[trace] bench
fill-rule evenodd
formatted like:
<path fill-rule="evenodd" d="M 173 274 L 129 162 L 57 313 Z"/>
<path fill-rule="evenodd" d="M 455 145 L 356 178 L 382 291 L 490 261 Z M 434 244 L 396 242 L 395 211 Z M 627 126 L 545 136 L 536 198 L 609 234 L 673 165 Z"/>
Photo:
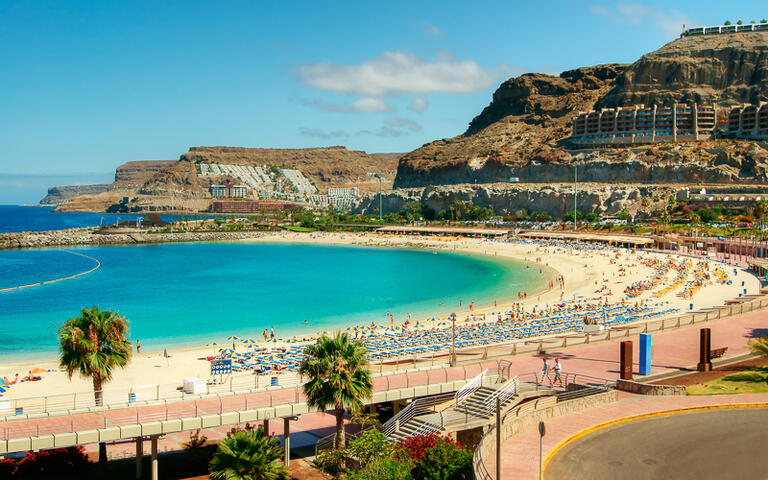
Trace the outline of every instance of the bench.
<path fill-rule="evenodd" d="M 714 349 L 710 351 L 710 358 L 719 358 L 723 356 L 727 351 L 728 347 L 724 347 L 720 348 Z"/>

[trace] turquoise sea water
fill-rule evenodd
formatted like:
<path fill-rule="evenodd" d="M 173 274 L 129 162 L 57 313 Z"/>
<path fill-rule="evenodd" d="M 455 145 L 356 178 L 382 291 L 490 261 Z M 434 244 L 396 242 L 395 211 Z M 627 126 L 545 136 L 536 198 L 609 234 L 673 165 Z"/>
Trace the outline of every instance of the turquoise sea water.
<path fill-rule="evenodd" d="M 202 344 L 215 340 L 221 344 L 231 334 L 259 338 L 264 329 L 274 325 L 276 336 L 306 335 L 354 324 L 385 323 L 387 310 L 393 313 L 396 321 L 403 321 L 409 313 L 419 316 L 446 314 L 457 309 L 459 300 L 481 304 L 513 296 L 518 290 L 534 291 L 545 282 L 538 271 L 514 262 L 432 251 L 354 247 L 276 244 L 222 243 L 199 243 L 116 247 L 86 247 L 69 250 L 97 258 L 103 266 L 89 275 L 43 286 L 0 293 L 0 362 L 27 357 L 53 357 L 56 347 L 56 330 L 63 321 L 78 314 L 79 308 L 96 304 L 117 309 L 130 320 L 132 339 L 140 339 L 145 349 Z M 0 251 L 0 288 L 49 280 L 93 268 L 95 261 L 57 249 Z"/>

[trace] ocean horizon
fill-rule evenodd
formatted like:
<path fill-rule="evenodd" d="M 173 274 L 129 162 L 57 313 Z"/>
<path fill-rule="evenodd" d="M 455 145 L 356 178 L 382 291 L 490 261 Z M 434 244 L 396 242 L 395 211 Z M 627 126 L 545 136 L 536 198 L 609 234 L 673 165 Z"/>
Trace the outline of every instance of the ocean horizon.
<path fill-rule="evenodd" d="M 0 205 L 0 233 L 8 233 L 28 231 L 36 231 L 59 230 L 74 228 L 91 227 L 113 224 L 118 221 L 135 220 L 144 214 L 122 214 L 79 212 L 55 212 L 53 206 L 29 205 Z M 173 221 L 179 219 L 181 215 L 160 215 L 164 221 Z"/>

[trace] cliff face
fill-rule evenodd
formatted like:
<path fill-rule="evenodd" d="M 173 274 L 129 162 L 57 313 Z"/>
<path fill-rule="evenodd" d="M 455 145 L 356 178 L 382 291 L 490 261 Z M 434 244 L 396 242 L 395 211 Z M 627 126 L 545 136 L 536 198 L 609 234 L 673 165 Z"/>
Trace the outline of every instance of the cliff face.
<path fill-rule="evenodd" d="M 171 167 L 178 162 L 171 160 L 169 161 L 135 161 L 127 162 L 117 167 L 115 175 L 115 181 L 112 185 L 112 189 L 133 189 L 139 187 L 152 178 L 155 174 Z"/>
<path fill-rule="evenodd" d="M 196 163 L 214 163 L 240 165 L 273 165 L 279 167 L 300 169 L 322 192 L 329 187 L 348 187 L 357 186 L 363 191 L 378 190 L 378 179 L 368 173 L 378 173 L 383 175 L 383 187 L 391 188 L 400 153 L 372 154 L 348 150 L 344 147 L 300 149 L 266 149 L 227 147 L 193 147 L 177 161 L 147 161 L 127 162 L 116 169 L 115 182 L 102 190 L 83 191 L 81 195 L 72 197 L 58 208 L 63 211 L 125 211 L 136 212 L 159 211 L 197 211 L 206 209 L 212 204 L 208 189 L 213 177 L 198 177 Z"/>
<path fill-rule="evenodd" d="M 258 166 L 265 165 L 298 169 L 322 191 L 329 187 L 358 186 L 364 191 L 378 189 L 378 180 L 370 176 L 369 173 L 380 173 L 384 175 L 383 184 L 385 188 L 391 188 L 397 164 L 400 154 L 369 154 L 365 152 L 349 150 L 341 146 L 332 147 L 299 149 L 280 149 L 225 147 L 193 147 L 179 159 L 192 163 L 211 163 Z"/>
<path fill-rule="evenodd" d="M 611 107 L 641 103 L 648 104 L 670 105 L 677 102 L 712 104 L 752 103 L 768 98 L 768 32 L 745 32 L 743 33 L 684 37 L 668 44 L 656 51 L 645 55 L 632 65 L 618 78 L 615 86 L 598 103 L 598 107 Z"/>
<path fill-rule="evenodd" d="M 40 202 L 41 205 L 58 205 L 64 203 L 73 198 L 82 195 L 91 195 L 106 192 L 109 188 L 110 185 L 106 184 L 95 184 L 93 185 L 57 186 L 50 187 L 47 194 Z"/>
<path fill-rule="evenodd" d="M 505 181 L 518 176 L 522 182 L 572 182 L 574 165 L 578 165 L 580 181 L 680 183 L 716 182 L 753 183 L 766 181 L 766 149 L 758 146 L 739 146 L 731 142 L 710 142 L 683 149 L 673 149 L 656 147 L 624 150 L 619 156 L 609 150 L 589 153 L 562 149 L 556 141 L 569 136 L 571 120 L 579 111 L 640 103 L 664 105 L 676 102 L 691 102 L 728 104 L 768 98 L 768 32 L 744 33 L 686 37 L 671 42 L 660 49 L 644 56 L 632 65 L 604 65 L 576 69 L 557 76 L 527 74 L 507 80 L 494 93 L 492 102 L 470 123 L 466 132 L 459 136 L 430 143 L 401 157 L 394 185 L 396 189 L 431 185 L 488 183 Z"/>
<path fill-rule="evenodd" d="M 407 201 L 419 201 L 436 212 L 446 209 L 456 201 L 469 202 L 482 207 L 490 207 L 498 214 L 513 214 L 518 211 L 539 212 L 562 218 L 574 208 L 573 184 L 532 185 L 526 184 L 493 183 L 480 185 L 451 185 L 420 188 L 398 189 L 384 194 L 382 200 L 383 210 L 387 212 L 401 211 Z M 678 190 L 676 185 L 636 185 L 580 184 L 577 196 L 577 208 L 583 212 L 617 213 L 626 208 L 630 213 L 660 211 L 667 204 L 662 196 L 674 194 Z M 369 193 L 358 206 L 357 211 L 363 213 L 375 212 L 378 207 L 378 195 Z"/>

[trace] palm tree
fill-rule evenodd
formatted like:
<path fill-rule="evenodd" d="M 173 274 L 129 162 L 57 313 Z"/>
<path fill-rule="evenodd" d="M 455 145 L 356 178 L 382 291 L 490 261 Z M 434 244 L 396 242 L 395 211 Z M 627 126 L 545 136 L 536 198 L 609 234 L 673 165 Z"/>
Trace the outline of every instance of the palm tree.
<path fill-rule="evenodd" d="M 753 339 L 749 340 L 748 345 L 752 353 L 760 355 L 764 357 L 768 357 L 768 337 L 760 337 Z M 768 382 L 768 377 L 766 377 L 766 382 Z"/>
<path fill-rule="evenodd" d="M 347 333 L 340 333 L 332 338 L 322 336 L 317 343 L 306 347 L 305 358 L 300 365 L 299 373 L 310 378 L 304 385 L 308 405 L 324 412 L 330 405 L 334 407 L 336 423 L 335 449 L 344 449 L 345 443 L 344 410 L 349 409 L 352 413 L 362 410 L 362 400 L 372 395 L 372 378 L 368 366 L 367 351 L 359 341 L 351 341 Z"/>
<path fill-rule="evenodd" d="M 759 337 L 749 341 L 748 344 L 752 353 L 758 354 L 763 356 L 768 357 L 768 337 Z"/>
<path fill-rule="evenodd" d="M 129 329 L 127 320 L 117 312 L 110 310 L 102 310 L 97 306 L 81 309 L 80 316 L 71 319 L 64 323 L 58 332 L 60 347 L 60 367 L 65 368 L 70 380 L 76 370 L 82 377 L 92 377 L 96 405 L 102 405 L 102 385 L 111 379 L 115 367 L 124 367 L 131 358 L 132 347 L 127 338 Z"/>
<path fill-rule="evenodd" d="M 287 480 L 291 478 L 285 466 L 280 459 L 283 453 L 276 438 L 265 435 L 263 429 L 260 427 L 255 429 L 236 430 L 228 434 L 226 438 L 219 442 L 218 448 L 209 465 L 210 477 L 216 480 Z"/>
<path fill-rule="evenodd" d="M 104 383 L 110 380 L 115 367 L 124 367 L 130 359 L 132 347 L 127 338 L 129 329 L 127 320 L 117 312 L 109 310 L 102 310 L 95 306 L 82 309 L 79 316 L 66 321 L 58 331 L 60 355 L 60 366 L 65 369 L 70 379 L 76 371 L 82 376 L 92 378 L 96 405 L 102 405 L 102 388 Z M 106 444 L 100 444 L 99 457 L 100 462 L 106 461 Z"/>

